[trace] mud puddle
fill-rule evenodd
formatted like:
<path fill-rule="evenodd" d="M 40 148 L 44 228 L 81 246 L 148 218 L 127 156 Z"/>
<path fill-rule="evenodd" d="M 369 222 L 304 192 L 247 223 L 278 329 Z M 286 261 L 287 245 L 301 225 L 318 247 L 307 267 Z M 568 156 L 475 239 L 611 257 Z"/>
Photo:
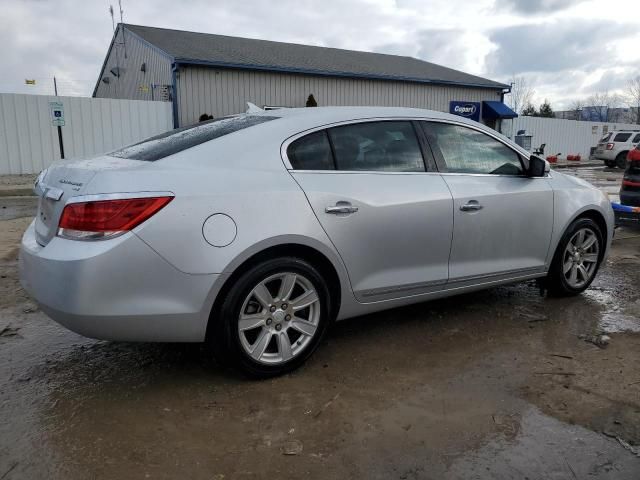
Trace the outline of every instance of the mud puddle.
<path fill-rule="evenodd" d="M 288 376 L 254 383 L 216 365 L 199 345 L 117 344 L 81 338 L 50 321 L 23 293 L 17 281 L 16 244 L 28 220 L 0 221 L 0 328 L 10 328 L 0 338 L 0 479 L 60 478 L 287 478 L 303 476 L 307 478 L 437 479 L 450 478 L 640 478 L 640 459 L 620 443 L 619 439 L 636 449 L 640 442 L 640 335 L 620 320 L 635 318 L 640 263 L 634 259 L 640 243 L 619 242 L 590 292 L 568 300 L 541 297 L 533 284 L 515 285 L 394 310 L 339 323 L 306 367 Z M 611 343 L 603 349 L 579 339 L 579 335 L 603 330 L 610 332 Z"/>

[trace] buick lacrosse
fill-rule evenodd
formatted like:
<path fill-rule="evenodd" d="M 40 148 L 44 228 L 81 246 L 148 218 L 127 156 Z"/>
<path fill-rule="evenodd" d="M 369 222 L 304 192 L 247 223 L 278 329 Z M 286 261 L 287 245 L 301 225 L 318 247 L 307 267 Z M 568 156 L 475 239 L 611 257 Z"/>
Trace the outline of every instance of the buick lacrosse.
<path fill-rule="evenodd" d="M 38 214 L 23 236 L 20 257 L 21 282 L 49 316 L 71 330 L 90 337 L 123 341 L 206 342 L 218 358 L 252 376 L 263 377 L 294 370 L 315 351 L 332 321 L 404 305 L 508 283 L 537 279 L 553 294 L 575 295 L 588 288 L 607 252 L 613 235 L 613 213 L 605 195 L 585 181 L 550 170 L 548 164 L 483 125 L 457 116 L 419 109 L 363 107 L 329 107 L 264 111 L 253 108 L 247 113 L 181 128 L 94 159 L 56 163 L 39 175 L 34 188 L 39 196 Z"/>

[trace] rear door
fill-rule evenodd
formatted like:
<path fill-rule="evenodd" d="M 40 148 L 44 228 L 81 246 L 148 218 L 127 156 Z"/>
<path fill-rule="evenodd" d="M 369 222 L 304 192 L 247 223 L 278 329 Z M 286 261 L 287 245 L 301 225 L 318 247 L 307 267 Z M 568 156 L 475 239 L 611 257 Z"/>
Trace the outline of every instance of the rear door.
<path fill-rule="evenodd" d="M 418 126 L 410 121 L 356 122 L 315 132 L 294 140 L 286 147 L 292 175 L 304 190 L 317 217 L 345 263 L 356 299 L 365 302 L 415 295 L 441 289 L 448 279 L 448 259 L 453 226 L 452 211 L 452 197 L 446 184 L 439 174 L 427 172 L 431 158 L 423 158 L 421 141 L 417 134 Z"/>
<path fill-rule="evenodd" d="M 522 161 L 518 153 L 506 144 L 482 131 L 470 127 L 440 122 L 423 122 L 440 171 L 453 196 L 454 231 L 449 265 L 450 287 L 460 284 L 474 284 L 544 272 L 550 244 L 553 224 L 553 191 L 545 178 L 532 178 L 525 176 Z"/>

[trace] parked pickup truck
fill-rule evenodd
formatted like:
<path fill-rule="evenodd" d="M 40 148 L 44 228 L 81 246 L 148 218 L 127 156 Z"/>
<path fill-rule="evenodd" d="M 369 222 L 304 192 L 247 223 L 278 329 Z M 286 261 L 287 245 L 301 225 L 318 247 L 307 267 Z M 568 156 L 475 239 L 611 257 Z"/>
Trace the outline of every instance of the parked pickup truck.
<path fill-rule="evenodd" d="M 611 168 L 616 167 L 624 169 L 626 166 L 626 158 L 629 151 L 635 148 L 640 141 L 640 130 L 614 130 L 604 135 L 597 144 L 595 152 L 595 158 L 603 160 L 606 165 Z"/>

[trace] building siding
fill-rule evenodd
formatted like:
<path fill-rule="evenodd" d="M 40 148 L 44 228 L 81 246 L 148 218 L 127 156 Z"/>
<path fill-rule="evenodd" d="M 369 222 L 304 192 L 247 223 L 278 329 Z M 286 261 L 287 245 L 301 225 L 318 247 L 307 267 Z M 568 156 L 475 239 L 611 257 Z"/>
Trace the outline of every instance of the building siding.
<path fill-rule="evenodd" d="M 61 158 L 57 128 L 52 125 L 50 102 L 63 103 L 65 124 L 61 128 L 66 159 L 88 157 L 108 152 L 170 130 L 173 122 L 170 102 L 133 101 L 129 100 L 15 94 L 0 93 L 0 175 L 37 173 Z"/>
<path fill-rule="evenodd" d="M 532 148 L 536 148 L 545 143 L 545 156 L 560 153 L 563 158 L 568 154 L 580 154 L 583 159 L 589 158 L 591 147 L 595 147 L 602 136 L 607 132 L 620 129 L 639 129 L 638 125 L 630 124 L 568 120 L 552 118 L 523 116 L 510 120 L 505 120 L 503 124 L 503 132 L 512 139 L 519 130 L 525 130 L 526 134 L 532 136 Z"/>
<path fill-rule="evenodd" d="M 197 122 L 201 114 L 206 113 L 216 118 L 245 111 L 247 101 L 262 106 L 304 107 L 309 94 L 313 94 L 319 106 L 390 106 L 423 108 L 449 112 L 449 102 L 453 100 L 475 102 L 501 99 L 501 89 L 470 88 L 395 81 L 318 76 L 258 71 L 238 70 L 191 66 L 182 66 L 177 73 L 177 93 L 179 120 L 181 126 Z"/>
<path fill-rule="evenodd" d="M 94 95 L 97 98 L 107 98 L 141 100 L 161 100 L 161 89 L 152 85 L 171 85 L 172 81 L 171 74 L 171 61 L 169 57 L 140 39 L 134 34 L 125 30 L 120 26 L 108 55 Z M 119 78 L 113 75 L 110 70 L 118 65 L 123 71 Z M 105 76 L 111 80 L 108 84 L 101 81 Z M 144 62 L 146 66 L 146 72 L 141 72 L 141 66 Z M 126 43 L 126 58 L 123 38 Z"/>

